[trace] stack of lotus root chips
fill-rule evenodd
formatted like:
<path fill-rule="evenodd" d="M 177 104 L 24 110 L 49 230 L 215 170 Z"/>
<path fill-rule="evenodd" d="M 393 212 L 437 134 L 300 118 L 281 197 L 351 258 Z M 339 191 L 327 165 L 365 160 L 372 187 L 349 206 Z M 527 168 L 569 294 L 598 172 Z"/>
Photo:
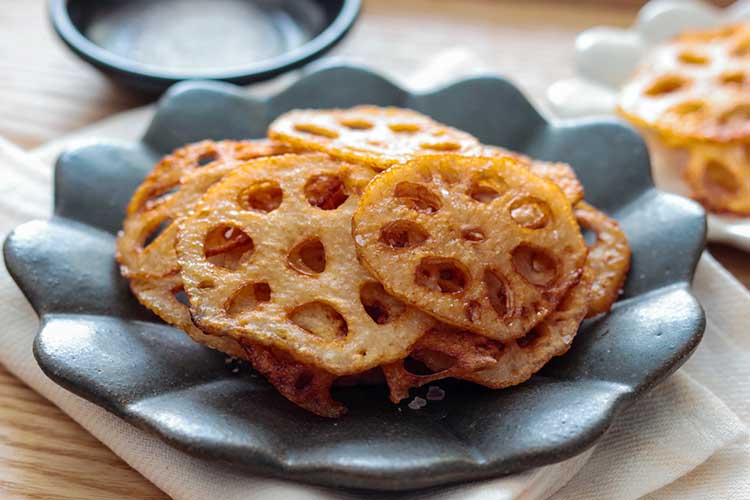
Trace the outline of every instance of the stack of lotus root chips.
<path fill-rule="evenodd" d="M 249 361 L 283 396 L 306 410 L 325 417 L 340 417 L 347 409 L 330 393 L 333 386 L 387 382 L 393 403 L 409 397 L 409 390 L 450 376 L 497 389 L 524 382 L 553 357 L 567 352 L 584 318 L 607 312 L 618 296 L 630 264 L 630 249 L 618 223 L 583 201 L 583 189 L 569 165 L 538 161 L 501 148 L 482 145 L 475 137 L 410 110 L 363 106 L 345 110 L 292 111 L 275 120 L 265 140 L 206 142 L 187 145 L 161 160 L 133 196 L 117 244 L 117 259 L 139 302 L 201 344 Z M 592 232 L 594 242 L 587 245 L 581 228 Z"/>
<path fill-rule="evenodd" d="M 634 124 L 655 134 L 665 146 L 688 150 L 688 159 L 683 168 L 683 175 L 692 195 L 708 209 L 716 212 L 750 216 L 750 21 L 713 30 L 683 33 L 653 50 L 622 90 L 619 112 Z"/>

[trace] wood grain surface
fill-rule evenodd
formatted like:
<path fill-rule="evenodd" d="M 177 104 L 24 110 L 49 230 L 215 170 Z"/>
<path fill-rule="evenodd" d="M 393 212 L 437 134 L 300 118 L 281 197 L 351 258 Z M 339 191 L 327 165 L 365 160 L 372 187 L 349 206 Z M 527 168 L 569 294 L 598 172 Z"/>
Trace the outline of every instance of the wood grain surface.
<path fill-rule="evenodd" d="M 630 0 L 611 4 L 607 2 L 546 2 L 475 0 L 462 1 L 434 0 L 366 0 L 362 18 L 350 35 L 332 54 L 363 61 L 389 71 L 408 73 L 421 61 L 444 49 L 460 45 L 474 52 L 493 70 L 512 78 L 538 103 L 547 85 L 557 79 L 573 76 L 573 42 L 578 31 L 599 24 L 625 26 L 631 22 L 636 8 Z M 58 40 L 48 24 L 44 0 L 3 1 L 0 11 L 0 135 L 29 149 L 112 114 L 145 103 L 143 98 L 127 93 L 71 54 Z M 65 415 L 0 367 L 0 498 L 60 500 L 79 499 L 162 499 L 166 496 Z M 746 284 L 750 279 L 750 260 L 746 254 L 717 246 L 710 250 Z"/>

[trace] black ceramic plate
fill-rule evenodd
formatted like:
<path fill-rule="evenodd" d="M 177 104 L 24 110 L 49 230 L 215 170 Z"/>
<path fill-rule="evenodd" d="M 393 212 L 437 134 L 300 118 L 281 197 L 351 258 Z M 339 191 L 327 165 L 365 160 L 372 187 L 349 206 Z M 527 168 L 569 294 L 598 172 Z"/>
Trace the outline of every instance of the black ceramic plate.
<path fill-rule="evenodd" d="M 163 99 L 143 141 L 131 144 L 99 142 L 64 153 L 56 165 L 54 218 L 17 227 L 4 246 L 7 267 L 43 320 L 35 345 L 35 355 L 44 372 L 59 384 L 188 453 L 263 474 L 328 485 L 394 490 L 411 489 L 501 475 L 564 460 L 587 449 L 603 434 L 619 411 L 681 366 L 699 342 L 704 328 L 704 316 L 688 285 L 704 243 L 704 213 L 695 203 L 653 189 L 647 152 L 640 138 L 622 123 L 602 121 L 548 124 L 512 84 L 498 78 L 473 78 L 427 94 L 410 94 L 371 72 L 349 67 L 331 67 L 308 75 L 287 90 L 267 100 L 256 100 L 230 84 L 189 83 L 177 85 Z M 133 300 L 113 261 L 113 239 L 133 190 L 158 157 L 185 143 L 206 138 L 262 137 L 270 120 L 290 108 L 348 106 L 362 103 L 411 107 L 474 134 L 484 142 L 512 148 L 540 158 L 571 162 L 585 187 L 588 200 L 619 219 L 633 246 L 632 268 L 623 295 L 610 314 L 586 322 L 569 353 L 553 362 L 522 386 L 496 392 L 457 382 L 443 382 L 447 397 L 418 411 L 389 404 L 383 387 L 342 389 L 336 394 L 352 411 L 339 421 L 318 418 L 290 404 L 247 368 L 235 374 L 222 355 L 192 343 L 184 334 L 161 323 Z"/>
<path fill-rule="evenodd" d="M 193 0 L 189 2 L 141 0 L 48 0 L 50 17 L 55 30 L 65 44 L 83 59 L 125 85 L 150 93 L 161 92 L 174 83 L 190 79 L 211 79 L 243 84 L 266 79 L 302 65 L 320 56 L 337 44 L 347 33 L 354 23 L 360 11 L 361 0 Z"/>

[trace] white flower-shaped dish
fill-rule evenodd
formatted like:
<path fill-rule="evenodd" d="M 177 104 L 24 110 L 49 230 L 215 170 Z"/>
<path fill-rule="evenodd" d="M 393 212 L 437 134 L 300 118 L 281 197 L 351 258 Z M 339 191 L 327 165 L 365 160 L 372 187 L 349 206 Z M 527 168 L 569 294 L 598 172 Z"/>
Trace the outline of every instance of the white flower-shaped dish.
<path fill-rule="evenodd" d="M 576 38 L 576 77 L 559 81 L 550 86 L 547 92 L 547 98 L 553 110 L 562 118 L 573 118 L 614 113 L 620 90 L 642 58 L 652 47 L 684 30 L 717 26 L 750 19 L 750 0 L 739 0 L 730 7 L 720 9 L 698 0 L 652 0 L 641 9 L 633 26 L 627 29 L 607 27 L 596 27 L 583 32 Z M 685 195 L 685 188 L 677 171 L 684 158 L 681 154 L 659 146 L 652 136 L 645 139 L 649 145 L 655 183 L 659 188 Z M 750 252 L 750 219 L 710 214 L 708 218 L 708 240 L 729 244 Z"/>

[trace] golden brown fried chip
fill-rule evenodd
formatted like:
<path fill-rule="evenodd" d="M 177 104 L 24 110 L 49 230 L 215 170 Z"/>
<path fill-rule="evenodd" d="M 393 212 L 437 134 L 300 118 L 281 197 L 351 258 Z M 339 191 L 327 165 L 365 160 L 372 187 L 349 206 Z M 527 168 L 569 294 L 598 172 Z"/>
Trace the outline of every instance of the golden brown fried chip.
<path fill-rule="evenodd" d="M 750 215 L 750 143 L 743 145 L 697 145 L 689 147 L 689 160 L 683 176 L 691 190 L 691 196 L 700 202 L 709 209 L 716 212 L 726 212 L 739 215 Z"/>
<path fill-rule="evenodd" d="M 442 152 L 464 153 L 479 147 L 479 141 L 469 134 L 439 123 L 426 116 L 411 110 L 391 107 L 358 106 L 343 110 L 295 110 L 280 116 L 269 126 L 269 137 L 297 148 L 324 152 L 346 161 L 366 164 L 378 170 L 383 170 L 394 164 L 403 162 L 417 156 Z"/>
<path fill-rule="evenodd" d="M 320 416 L 331 418 L 336 418 L 344 415 L 347 411 L 346 407 L 333 399 L 330 392 L 336 376 L 317 368 L 302 364 L 296 361 L 284 352 L 271 348 L 266 348 L 258 344 L 250 344 L 246 346 L 247 354 L 254 368 L 260 373 L 286 398 L 299 406 Z"/>
<path fill-rule="evenodd" d="M 680 144 L 698 141 L 712 141 L 722 143 L 750 140 L 750 21 L 713 30 L 686 33 L 653 50 L 622 90 L 619 107 L 619 112 L 635 124 L 656 130 L 672 143 Z"/>
<path fill-rule="evenodd" d="M 353 233 L 358 253 L 363 263 L 392 295 L 433 315 L 444 322 L 502 341 L 521 337 L 553 310 L 569 288 L 579 280 L 587 251 L 569 203 L 557 186 L 531 173 L 511 158 L 476 158 L 448 155 L 420 158 L 382 173 L 368 185 L 353 217 Z"/>
<path fill-rule="evenodd" d="M 181 223 L 177 248 L 185 289 L 189 297 L 194 320 L 204 331 L 277 348 L 289 353 L 294 359 L 339 375 L 357 373 L 404 357 L 414 342 L 432 325 L 432 318 L 413 308 L 407 307 L 386 294 L 379 295 L 376 282 L 358 262 L 351 235 L 351 217 L 361 193 L 375 172 L 364 166 L 346 164 L 320 154 L 282 156 L 255 160 L 236 169 L 206 193 L 192 215 Z M 204 242 L 214 233 L 234 234 L 243 232 L 249 240 L 246 248 L 230 255 L 207 256 Z M 255 203 L 261 193 L 261 198 L 273 203 Z"/>
<path fill-rule="evenodd" d="M 571 166 L 565 163 L 555 162 L 548 162 L 531 158 L 525 155 L 496 146 L 483 146 L 473 155 L 480 156 L 501 157 L 510 156 L 531 170 L 534 174 L 547 179 L 555 183 L 565 194 L 571 204 L 574 205 L 583 199 L 584 195 L 584 190 Z"/>
<path fill-rule="evenodd" d="M 630 266 L 631 253 L 626 236 L 620 227 L 618 222 L 585 202 L 581 202 L 575 206 L 575 215 L 581 227 L 594 231 L 597 240 L 589 247 L 587 263 L 592 272 L 591 292 L 587 317 L 591 317 L 609 311 L 619 295 L 628 273 Z"/>
<path fill-rule="evenodd" d="M 323 417 L 337 417 L 346 413 L 346 408 L 332 399 L 330 392 L 331 385 L 336 377 L 321 370 L 300 364 L 283 353 L 276 350 L 272 351 L 260 345 L 254 344 L 241 345 L 232 337 L 221 337 L 205 334 L 192 322 L 187 306 L 182 303 L 183 283 L 178 273 L 160 278 L 131 280 L 131 288 L 139 301 L 166 322 L 183 330 L 196 342 L 235 357 L 249 360 L 255 369 L 265 377 L 286 398 L 305 409 Z"/>
<path fill-rule="evenodd" d="M 418 340 L 409 356 L 423 362 L 427 358 L 440 365 L 431 373 L 414 373 L 408 369 L 408 360 L 402 360 L 382 366 L 382 369 L 390 391 L 390 397 L 394 404 L 407 397 L 410 389 L 422 386 L 440 379 L 455 377 L 485 369 L 495 364 L 501 355 L 502 344 L 484 337 L 443 324 L 437 324 Z"/>
<path fill-rule="evenodd" d="M 177 222 L 212 184 L 220 179 L 240 163 L 254 158 L 277 155 L 289 152 L 289 148 L 267 140 L 257 141 L 224 141 L 220 142 L 204 141 L 183 147 L 161 160 L 138 188 L 129 204 L 122 231 L 118 234 L 116 256 L 124 276 L 134 278 L 164 277 L 179 271 L 174 250 Z M 219 241 L 214 243 L 225 247 L 242 243 L 233 241 Z"/>
<path fill-rule="evenodd" d="M 587 265 L 579 283 L 569 291 L 557 309 L 525 336 L 504 344 L 495 363 L 484 369 L 454 374 L 455 378 L 471 381 L 495 389 L 499 389 L 519 384 L 527 380 L 538 371 L 551 359 L 568 351 L 588 308 L 588 300 L 592 279 L 592 269 Z M 446 370 L 445 359 L 428 352 L 416 352 L 412 355 L 434 370 Z M 475 335 L 472 340 L 480 344 L 478 348 L 468 346 L 468 350 L 484 349 L 484 338 Z M 447 342 L 451 342 L 451 338 L 443 338 Z M 441 334 L 447 337 L 448 333 Z"/>
<path fill-rule="evenodd" d="M 130 280 L 131 289 L 138 300 L 145 306 L 167 323 L 181 329 L 186 333 L 196 342 L 235 357 L 247 358 L 244 350 L 233 338 L 207 335 L 198 328 L 192 321 L 186 304 L 183 304 L 188 300 L 184 296 L 183 284 L 179 272 L 159 278 L 143 279 L 134 279 Z"/>

